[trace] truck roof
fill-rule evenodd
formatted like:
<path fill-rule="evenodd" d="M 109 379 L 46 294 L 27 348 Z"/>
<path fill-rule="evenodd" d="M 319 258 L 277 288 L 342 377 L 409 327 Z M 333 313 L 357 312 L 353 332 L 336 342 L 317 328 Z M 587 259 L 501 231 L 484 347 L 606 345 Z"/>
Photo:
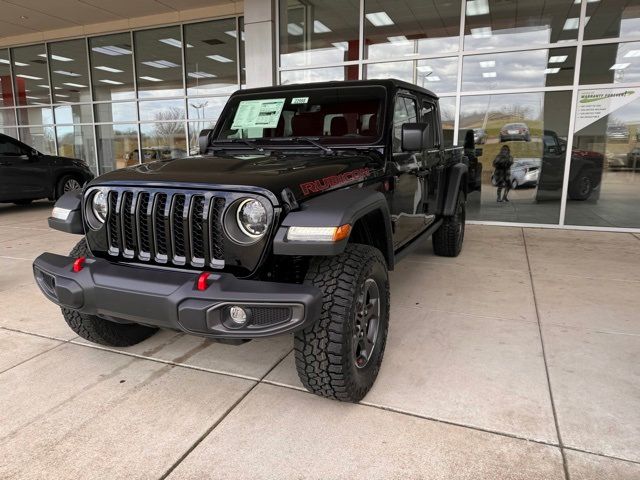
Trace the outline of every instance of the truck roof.
<path fill-rule="evenodd" d="M 381 86 L 385 88 L 394 90 L 401 89 L 412 91 L 438 99 L 438 96 L 429 90 L 411 83 L 396 79 L 373 79 L 369 80 L 359 80 L 337 81 L 321 82 L 305 84 L 296 84 L 280 85 L 240 90 L 233 94 L 254 93 L 260 93 L 272 91 L 276 91 L 299 90 L 309 88 L 331 88 L 353 86 Z"/>

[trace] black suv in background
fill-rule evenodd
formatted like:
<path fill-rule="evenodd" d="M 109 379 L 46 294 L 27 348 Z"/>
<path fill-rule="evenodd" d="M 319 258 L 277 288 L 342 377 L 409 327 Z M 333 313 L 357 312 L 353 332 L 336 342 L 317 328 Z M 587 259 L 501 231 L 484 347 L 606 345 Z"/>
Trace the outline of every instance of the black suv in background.
<path fill-rule="evenodd" d="M 53 200 L 58 198 L 68 191 L 79 189 L 94 176 L 86 163 L 81 160 L 42 154 L 33 148 L 11 137 L 0 134 L 0 203 L 6 203 L 27 204 L 33 200 L 44 198 Z"/>

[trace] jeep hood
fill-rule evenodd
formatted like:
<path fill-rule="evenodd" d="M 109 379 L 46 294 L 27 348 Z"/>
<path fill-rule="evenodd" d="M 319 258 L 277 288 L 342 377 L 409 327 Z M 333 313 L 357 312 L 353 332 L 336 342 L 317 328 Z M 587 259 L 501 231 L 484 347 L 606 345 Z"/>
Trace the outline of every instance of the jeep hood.
<path fill-rule="evenodd" d="M 374 151 L 368 151 L 333 155 L 276 153 L 272 154 L 221 154 L 157 161 L 126 168 L 104 174 L 92 181 L 90 185 L 118 184 L 162 187 L 170 185 L 175 188 L 206 188 L 235 189 L 239 187 L 256 187 L 270 190 L 279 200 L 281 192 L 288 187 L 297 200 L 303 199 L 330 189 L 356 183 L 369 178 L 374 178 L 382 174 L 382 156 Z"/>

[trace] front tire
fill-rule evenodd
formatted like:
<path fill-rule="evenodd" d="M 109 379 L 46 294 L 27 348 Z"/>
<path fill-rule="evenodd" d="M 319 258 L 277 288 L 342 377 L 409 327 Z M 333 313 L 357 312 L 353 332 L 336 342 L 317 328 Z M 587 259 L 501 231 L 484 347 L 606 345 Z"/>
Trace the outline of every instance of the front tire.
<path fill-rule="evenodd" d="M 466 215 L 466 200 L 464 192 L 460 191 L 458 195 L 456 209 L 453 215 L 444 218 L 441 226 L 434 232 L 432 240 L 434 252 L 437 256 L 457 257 L 461 251 L 464 238 Z"/>
<path fill-rule="evenodd" d="M 594 188 L 594 183 L 592 179 L 588 174 L 580 173 L 569 185 L 568 191 L 568 195 L 571 200 L 581 201 L 585 201 L 592 195 Z"/>
<path fill-rule="evenodd" d="M 65 320 L 71 329 L 79 336 L 89 341 L 102 345 L 113 347 L 125 347 L 137 344 L 153 335 L 158 329 L 137 324 L 123 324 L 109 321 L 93 315 L 84 314 L 78 311 L 62 307 L 62 313 Z M 75 258 L 82 257 L 90 257 L 91 254 L 84 238 L 70 251 L 70 256 Z"/>
<path fill-rule="evenodd" d="M 64 194 L 70 191 L 82 189 L 82 185 L 81 181 L 77 178 L 71 175 L 68 175 L 61 178 L 56 186 L 56 198 L 60 198 Z"/>
<path fill-rule="evenodd" d="M 379 250 L 366 245 L 350 244 L 342 254 L 332 257 L 320 257 L 312 260 L 304 283 L 319 287 L 323 294 L 323 305 L 320 319 L 308 328 L 296 333 L 294 341 L 296 367 L 300 380 L 307 390 L 320 396 L 348 402 L 358 402 L 366 395 L 376 380 L 383 357 L 388 332 L 390 293 L 386 261 Z"/>

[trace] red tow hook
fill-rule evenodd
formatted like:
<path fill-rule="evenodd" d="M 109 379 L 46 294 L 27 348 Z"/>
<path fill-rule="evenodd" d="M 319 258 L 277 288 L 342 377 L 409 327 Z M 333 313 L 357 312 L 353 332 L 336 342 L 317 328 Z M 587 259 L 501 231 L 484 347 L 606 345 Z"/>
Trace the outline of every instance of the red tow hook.
<path fill-rule="evenodd" d="M 208 278 L 212 274 L 208 272 L 204 272 L 199 275 L 197 282 L 197 290 L 202 291 L 206 290 L 208 287 Z"/>
<path fill-rule="evenodd" d="M 72 268 L 73 272 L 79 272 L 83 269 L 86 259 L 87 258 L 83 256 L 78 258 L 74 261 L 73 266 Z"/>

